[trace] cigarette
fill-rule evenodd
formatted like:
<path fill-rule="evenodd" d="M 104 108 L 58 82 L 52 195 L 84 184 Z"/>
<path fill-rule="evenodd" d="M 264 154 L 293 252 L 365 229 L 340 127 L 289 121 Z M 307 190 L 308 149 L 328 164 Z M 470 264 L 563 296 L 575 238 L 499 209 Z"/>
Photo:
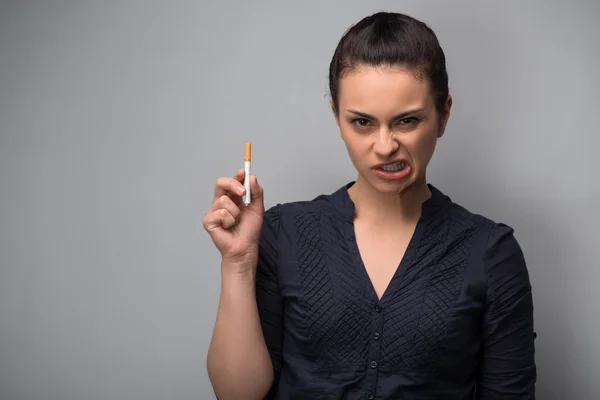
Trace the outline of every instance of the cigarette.
<path fill-rule="evenodd" d="M 244 184 L 246 192 L 245 191 L 244 202 L 247 205 L 249 205 L 251 201 L 250 183 L 251 169 L 251 143 L 246 143 L 245 148 L 245 175 Z"/>

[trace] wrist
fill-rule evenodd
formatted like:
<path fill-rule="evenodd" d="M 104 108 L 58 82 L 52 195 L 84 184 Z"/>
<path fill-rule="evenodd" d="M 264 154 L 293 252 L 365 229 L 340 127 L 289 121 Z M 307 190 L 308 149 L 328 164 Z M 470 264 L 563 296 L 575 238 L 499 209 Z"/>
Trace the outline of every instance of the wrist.
<path fill-rule="evenodd" d="M 224 283 L 232 282 L 247 283 L 254 284 L 256 276 L 256 261 L 250 260 L 244 261 L 238 260 L 234 261 L 228 260 L 222 260 L 221 269 L 222 278 Z"/>

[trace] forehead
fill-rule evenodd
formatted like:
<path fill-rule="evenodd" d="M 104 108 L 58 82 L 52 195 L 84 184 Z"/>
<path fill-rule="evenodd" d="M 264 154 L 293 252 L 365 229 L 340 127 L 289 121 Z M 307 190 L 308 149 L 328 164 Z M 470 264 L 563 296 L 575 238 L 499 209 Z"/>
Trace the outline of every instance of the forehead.
<path fill-rule="evenodd" d="M 427 80 L 418 78 L 413 71 L 400 68 L 376 67 L 362 67 L 347 74 L 339 81 L 338 98 L 340 108 L 353 108 L 385 111 L 386 108 L 395 111 L 403 108 L 426 107 L 430 101 L 430 88 Z"/>

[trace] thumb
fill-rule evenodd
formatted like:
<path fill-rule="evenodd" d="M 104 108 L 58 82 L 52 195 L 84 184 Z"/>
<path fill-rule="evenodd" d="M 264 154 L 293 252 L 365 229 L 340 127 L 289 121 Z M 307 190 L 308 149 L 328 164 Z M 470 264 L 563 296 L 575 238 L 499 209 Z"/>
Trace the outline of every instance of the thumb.
<path fill-rule="evenodd" d="M 264 192 L 262 187 L 258 183 L 256 175 L 251 175 L 250 180 L 250 193 L 251 201 L 247 208 L 257 212 L 264 212 Z"/>

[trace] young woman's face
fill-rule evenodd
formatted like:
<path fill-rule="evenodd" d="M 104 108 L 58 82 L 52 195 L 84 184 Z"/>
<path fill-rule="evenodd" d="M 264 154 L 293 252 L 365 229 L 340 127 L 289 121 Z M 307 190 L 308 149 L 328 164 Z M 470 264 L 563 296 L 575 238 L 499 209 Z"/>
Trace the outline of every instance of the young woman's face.
<path fill-rule="evenodd" d="M 339 112 L 336 119 L 350 157 L 359 175 L 359 179 L 369 184 L 380 192 L 402 192 L 413 185 L 425 183 L 426 177 L 426 169 L 434 151 L 437 139 L 443 135 L 451 104 L 450 95 L 442 116 L 437 112 L 428 81 L 418 79 L 409 71 L 403 69 L 377 68 L 364 67 L 347 75 L 339 81 L 338 98 Z"/>

